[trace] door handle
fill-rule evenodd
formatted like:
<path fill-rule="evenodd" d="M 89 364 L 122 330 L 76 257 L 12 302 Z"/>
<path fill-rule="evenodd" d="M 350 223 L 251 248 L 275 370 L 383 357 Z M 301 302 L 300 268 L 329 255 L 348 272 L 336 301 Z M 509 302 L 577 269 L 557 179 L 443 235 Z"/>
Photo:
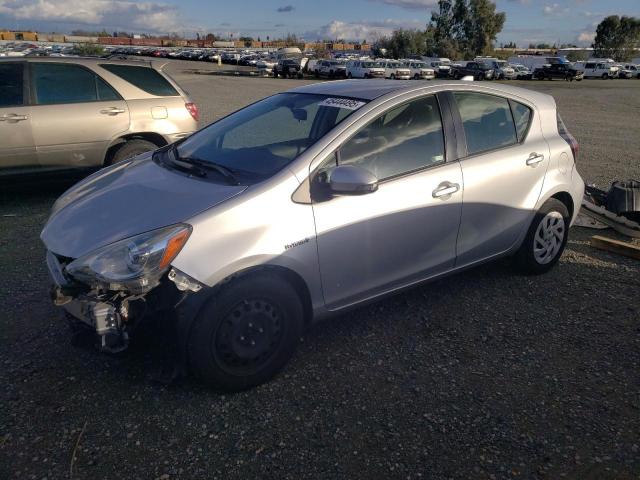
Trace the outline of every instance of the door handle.
<path fill-rule="evenodd" d="M 454 184 L 450 182 L 442 182 L 432 193 L 433 198 L 440 198 L 444 200 L 448 199 L 451 195 L 457 192 L 460 188 L 459 184 Z"/>
<path fill-rule="evenodd" d="M 115 107 L 111 107 L 111 108 L 100 110 L 100 113 L 106 115 L 111 115 L 111 116 L 120 114 L 121 113 L 125 113 L 125 109 Z"/>
<path fill-rule="evenodd" d="M 526 159 L 526 164 L 529 166 L 535 166 L 540 163 L 544 160 L 544 155 L 540 155 L 536 153 L 531 153 L 531 154 L 527 160 Z"/>
<path fill-rule="evenodd" d="M 0 116 L 0 121 L 16 122 L 28 120 L 28 116 L 26 115 L 10 114 L 5 114 Z"/>

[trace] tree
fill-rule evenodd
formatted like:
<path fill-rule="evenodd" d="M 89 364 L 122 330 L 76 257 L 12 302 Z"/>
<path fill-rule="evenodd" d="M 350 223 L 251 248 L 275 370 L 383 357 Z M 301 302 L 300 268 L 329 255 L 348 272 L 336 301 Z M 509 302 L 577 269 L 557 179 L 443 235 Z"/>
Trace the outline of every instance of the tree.
<path fill-rule="evenodd" d="M 407 58 L 413 55 L 420 55 L 424 54 L 426 50 L 425 33 L 418 30 L 410 30 L 400 29 L 393 32 L 391 37 L 380 39 L 374 46 L 379 50 L 386 50 L 387 54 L 395 58 Z"/>
<path fill-rule="evenodd" d="M 217 40 L 215 35 L 211 33 L 207 33 L 206 38 L 205 36 L 206 41 L 212 42 Z"/>
<path fill-rule="evenodd" d="M 571 62 L 585 61 L 587 60 L 589 55 L 586 52 L 582 51 L 570 51 L 566 56 L 567 60 Z"/>
<path fill-rule="evenodd" d="M 467 54 L 474 55 L 485 55 L 492 50 L 492 45 L 499 33 L 501 32 L 506 20 L 506 14 L 503 12 L 496 13 L 496 4 L 489 0 L 469 0 L 469 5 L 468 9 L 470 26 L 470 31 L 468 35 L 469 46 L 467 50 Z"/>
<path fill-rule="evenodd" d="M 628 61 L 632 56 L 635 48 L 640 45 L 640 19 L 632 17 L 612 15 L 607 17 L 597 26 L 596 35 L 593 46 L 595 51 L 595 55 L 599 57 L 613 58 L 619 61 Z"/>
<path fill-rule="evenodd" d="M 503 27 L 507 16 L 502 12 L 497 13 L 495 2 L 488 0 L 438 0 L 438 11 L 432 13 L 431 20 L 427 28 L 427 32 L 432 31 L 433 39 L 433 47 L 428 46 L 427 50 L 432 49 L 435 54 L 452 58 L 462 55 L 471 58 L 478 55 L 484 55 L 491 52 L 493 43 Z"/>

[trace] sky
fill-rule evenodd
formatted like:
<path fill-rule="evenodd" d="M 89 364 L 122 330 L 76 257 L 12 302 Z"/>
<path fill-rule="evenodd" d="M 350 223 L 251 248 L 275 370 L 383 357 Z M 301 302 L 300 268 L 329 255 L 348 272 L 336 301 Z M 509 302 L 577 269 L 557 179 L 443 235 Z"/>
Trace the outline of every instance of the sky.
<path fill-rule="evenodd" d="M 275 38 L 291 33 L 308 40 L 324 39 L 373 40 L 378 36 L 387 35 L 397 28 L 424 28 L 438 0 L 211 0 L 207 1 L 185 0 L 150 0 L 139 2 L 128 0 L 0 0 L 0 28 L 25 29 L 47 32 L 68 33 L 76 29 L 118 31 L 161 34 L 174 32 L 191 37 L 197 32 L 205 34 L 210 32 L 220 36 Z M 497 9 L 507 13 L 506 25 L 498 38 L 498 44 L 513 41 L 519 46 L 527 46 L 531 43 L 574 43 L 578 45 L 588 45 L 592 42 L 596 26 L 605 16 L 614 14 L 640 17 L 640 0 L 496 0 Z"/>

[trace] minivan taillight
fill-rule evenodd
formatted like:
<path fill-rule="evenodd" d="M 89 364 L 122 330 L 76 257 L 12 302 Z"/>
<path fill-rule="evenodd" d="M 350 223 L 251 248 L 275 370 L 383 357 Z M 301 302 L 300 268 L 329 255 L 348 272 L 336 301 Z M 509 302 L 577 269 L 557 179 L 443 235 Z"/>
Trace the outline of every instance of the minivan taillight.
<path fill-rule="evenodd" d="M 199 111 L 198 106 L 194 103 L 187 103 L 186 102 L 185 107 L 195 121 L 199 121 Z"/>
<path fill-rule="evenodd" d="M 577 161 L 579 150 L 579 145 L 577 141 L 573 136 L 568 130 L 559 114 L 557 114 L 557 121 L 558 131 L 561 137 L 568 143 L 570 147 L 575 161 Z"/>

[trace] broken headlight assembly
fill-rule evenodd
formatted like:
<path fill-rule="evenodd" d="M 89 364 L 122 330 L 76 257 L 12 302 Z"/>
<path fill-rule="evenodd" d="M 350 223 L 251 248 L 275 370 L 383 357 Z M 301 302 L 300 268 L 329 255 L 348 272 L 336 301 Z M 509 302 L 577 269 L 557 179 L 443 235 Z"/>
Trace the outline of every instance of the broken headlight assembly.
<path fill-rule="evenodd" d="M 110 244 L 77 259 L 66 266 L 66 272 L 77 280 L 88 285 L 109 290 L 125 290 L 134 293 L 145 293 L 155 287 L 174 259 L 184 246 L 191 232 L 191 226 L 184 224 L 180 224 L 151 231 Z"/>

